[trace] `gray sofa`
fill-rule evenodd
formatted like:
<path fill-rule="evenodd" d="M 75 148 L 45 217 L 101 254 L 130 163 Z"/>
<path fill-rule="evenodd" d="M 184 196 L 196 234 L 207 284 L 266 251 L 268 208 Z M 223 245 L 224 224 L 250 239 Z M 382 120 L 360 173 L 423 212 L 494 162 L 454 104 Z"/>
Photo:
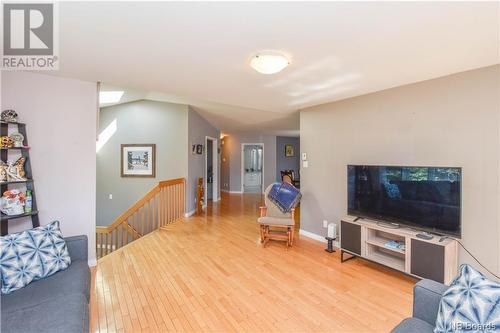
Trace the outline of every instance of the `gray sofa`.
<path fill-rule="evenodd" d="M 413 312 L 413 317 L 404 319 L 401 323 L 392 330 L 391 333 L 431 333 L 433 332 L 442 295 L 447 290 L 448 286 L 431 280 L 424 279 L 418 282 L 414 287 Z"/>
<path fill-rule="evenodd" d="M 72 262 L 69 268 L 44 279 L 33 282 L 27 286 L 10 294 L 1 296 L 1 333 L 7 333 L 15 332 L 24 333 L 39 332 L 64 333 L 89 331 L 89 320 L 90 272 L 87 260 L 87 236 L 76 236 L 65 238 Z"/>

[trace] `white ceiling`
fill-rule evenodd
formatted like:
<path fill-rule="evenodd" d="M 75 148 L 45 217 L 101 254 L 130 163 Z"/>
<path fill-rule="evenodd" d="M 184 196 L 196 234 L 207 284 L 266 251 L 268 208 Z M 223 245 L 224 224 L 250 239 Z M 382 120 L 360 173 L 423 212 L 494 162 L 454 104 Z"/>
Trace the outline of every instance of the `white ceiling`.
<path fill-rule="evenodd" d="M 152 96 L 161 96 L 160 100 L 189 103 L 214 125 L 227 132 L 255 130 L 280 132 L 295 131 L 299 128 L 298 109 L 471 69 L 499 63 L 499 2 L 214 2 L 60 2 L 60 70 L 57 75 L 97 81 L 147 92 Z M 258 74 L 248 66 L 249 59 L 257 50 L 280 50 L 291 58 L 293 64 L 274 76 Z"/>

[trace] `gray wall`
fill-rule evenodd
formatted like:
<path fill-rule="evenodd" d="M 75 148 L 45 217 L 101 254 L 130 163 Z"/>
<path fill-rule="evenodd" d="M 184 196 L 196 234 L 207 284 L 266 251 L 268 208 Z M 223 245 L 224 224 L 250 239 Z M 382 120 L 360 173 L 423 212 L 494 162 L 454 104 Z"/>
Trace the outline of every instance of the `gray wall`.
<path fill-rule="evenodd" d="M 220 189 L 224 191 L 230 191 L 230 165 L 231 151 L 230 147 L 231 143 L 228 135 L 221 139 L 221 177 L 221 184 Z"/>
<path fill-rule="evenodd" d="M 206 149 L 204 149 L 204 155 L 193 155 L 191 152 L 191 144 L 203 144 L 205 148 L 205 138 L 208 136 L 217 139 L 219 145 L 220 131 L 214 127 L 209 123 L 195 111 L 191 108 L 189 108 L 188 125 L 188 141 L 189 143 L 187 148 L 189 169 L 188 174 L 186 196 L 187 194 L 187 203 L 186 212 L 192 212 L 196 208 L 196 193 L 197 179 L 202 177 L 206 180 L 205 159 Z M 220 170 L 220 165 L 218 160 L 217 162 L 218 166 L 218 170 Z"/>
<path fill-rule="evenodd" d="M 31 147 L 30 154 L 39 212 L 40 223 L 44 225 L 54 220 L 60 220 L 62 233 L 67 236 L 85 234 L 89 240 L 89 263 L 95 266 L 95 230 L 96 160 L 95 149 L 97 104 L 96 83 L 20 71 L 1 71 L 1 109 L 15 109 L 20 117 L 19 121 L 27 123 L 27 135 Z M 9 232 L 17 232 L 31 227 L 31 221 L 16 220 L 9 223 Z"/>
<path fill-rule="evenodd" d="M 117 131 L 97 154 L 97 225 L 107 225 L 143 196 L 161 180 L 188 177 L 188 153 L 186 148 L 188 144 L 188 106 L 147 100 L 134 102 L 107 107 L 101 109 L 99 125 L 99 133 L 104 129 L 116 118 L 117 124 Z M 145 144 L 152 143 L 156 144 L 156 178 L 121 178 L 120 173 L 120 144 Z M 113 199 L 109 200 L 109 194 L 113 194 Z"/>
<path fill-rule="evenodd" d="M 481 261 L 495 272 L 500 274 L 500 249 L 499 194 L 500 190 L 499 165 L 500 144 L 499 113 L 500 70 L 498 65 L 435 79 L 306 109 L 300 112 L 301 148 L 308 155 L 309 167 L 301 169 L 301 188 L 303 195 L 301 203 L 301 229 L 324 236 L 327 231 L 321 227 L 323 218 L 337 223 L 346 212 L 347 203 L 346 164 L 453 166 L 463 167 L 462 184 L 462 220 L 463 242 Z M 470 258 L 461 250 L 460 262 L 473 262 Z"/>
<path fill-rule="evenodd" d="M 276 180 L 276 137 L 268 135 L 228 134 L 224 139 L 223 155 L 226 159 L 226 162 L 222 164 L 224 179 L 229 175 L 229 191 L 240 192 L 241 190 L 241 148 L 242 143 L 264 143 L 264 186 L 274 183 Z"/>
<path fill-rule="evenodd" d="M 285 170 L 295 170 L 295 177 L 299 177 L 300 163 L 300 138 L 296 137 L 290 137 L 276 136 L 276 180 L 281 182 L 281 175 L 280 171 Z M 285 145 L 293 145 L 294 147 L 295 156 L 291 157 L 285 157 Z"/>

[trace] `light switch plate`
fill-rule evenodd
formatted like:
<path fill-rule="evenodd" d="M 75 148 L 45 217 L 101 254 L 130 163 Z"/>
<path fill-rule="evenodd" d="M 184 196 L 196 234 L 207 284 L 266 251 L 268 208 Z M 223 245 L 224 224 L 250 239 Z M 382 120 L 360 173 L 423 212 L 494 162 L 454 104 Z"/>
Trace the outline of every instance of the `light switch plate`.
<path fill-rule="evenodd" d="M 303 161 L 307 160 L 307 153 L 303 152 L 301 155 L 301 157 Z"/>

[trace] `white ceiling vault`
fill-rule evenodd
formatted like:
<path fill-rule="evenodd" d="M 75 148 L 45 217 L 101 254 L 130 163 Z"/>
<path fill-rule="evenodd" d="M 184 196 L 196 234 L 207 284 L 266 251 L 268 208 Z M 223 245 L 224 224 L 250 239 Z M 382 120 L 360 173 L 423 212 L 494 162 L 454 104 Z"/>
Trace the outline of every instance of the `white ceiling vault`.
<path fill-rule="evenodd" d="M 306 107 L 499 63 L 499 2 L 157 2 L 60 2 L 60 70 L 54 74 L 139 90 L 163 100 L 190 104 L 208 120 L 223 131 L 293 132 L 299 129 L 298 110 Z M 261 50 L 278 50 L 290 57 L 291 65 L 275 75 L 260 75 L 248 65 L 251 56 Z"/>

